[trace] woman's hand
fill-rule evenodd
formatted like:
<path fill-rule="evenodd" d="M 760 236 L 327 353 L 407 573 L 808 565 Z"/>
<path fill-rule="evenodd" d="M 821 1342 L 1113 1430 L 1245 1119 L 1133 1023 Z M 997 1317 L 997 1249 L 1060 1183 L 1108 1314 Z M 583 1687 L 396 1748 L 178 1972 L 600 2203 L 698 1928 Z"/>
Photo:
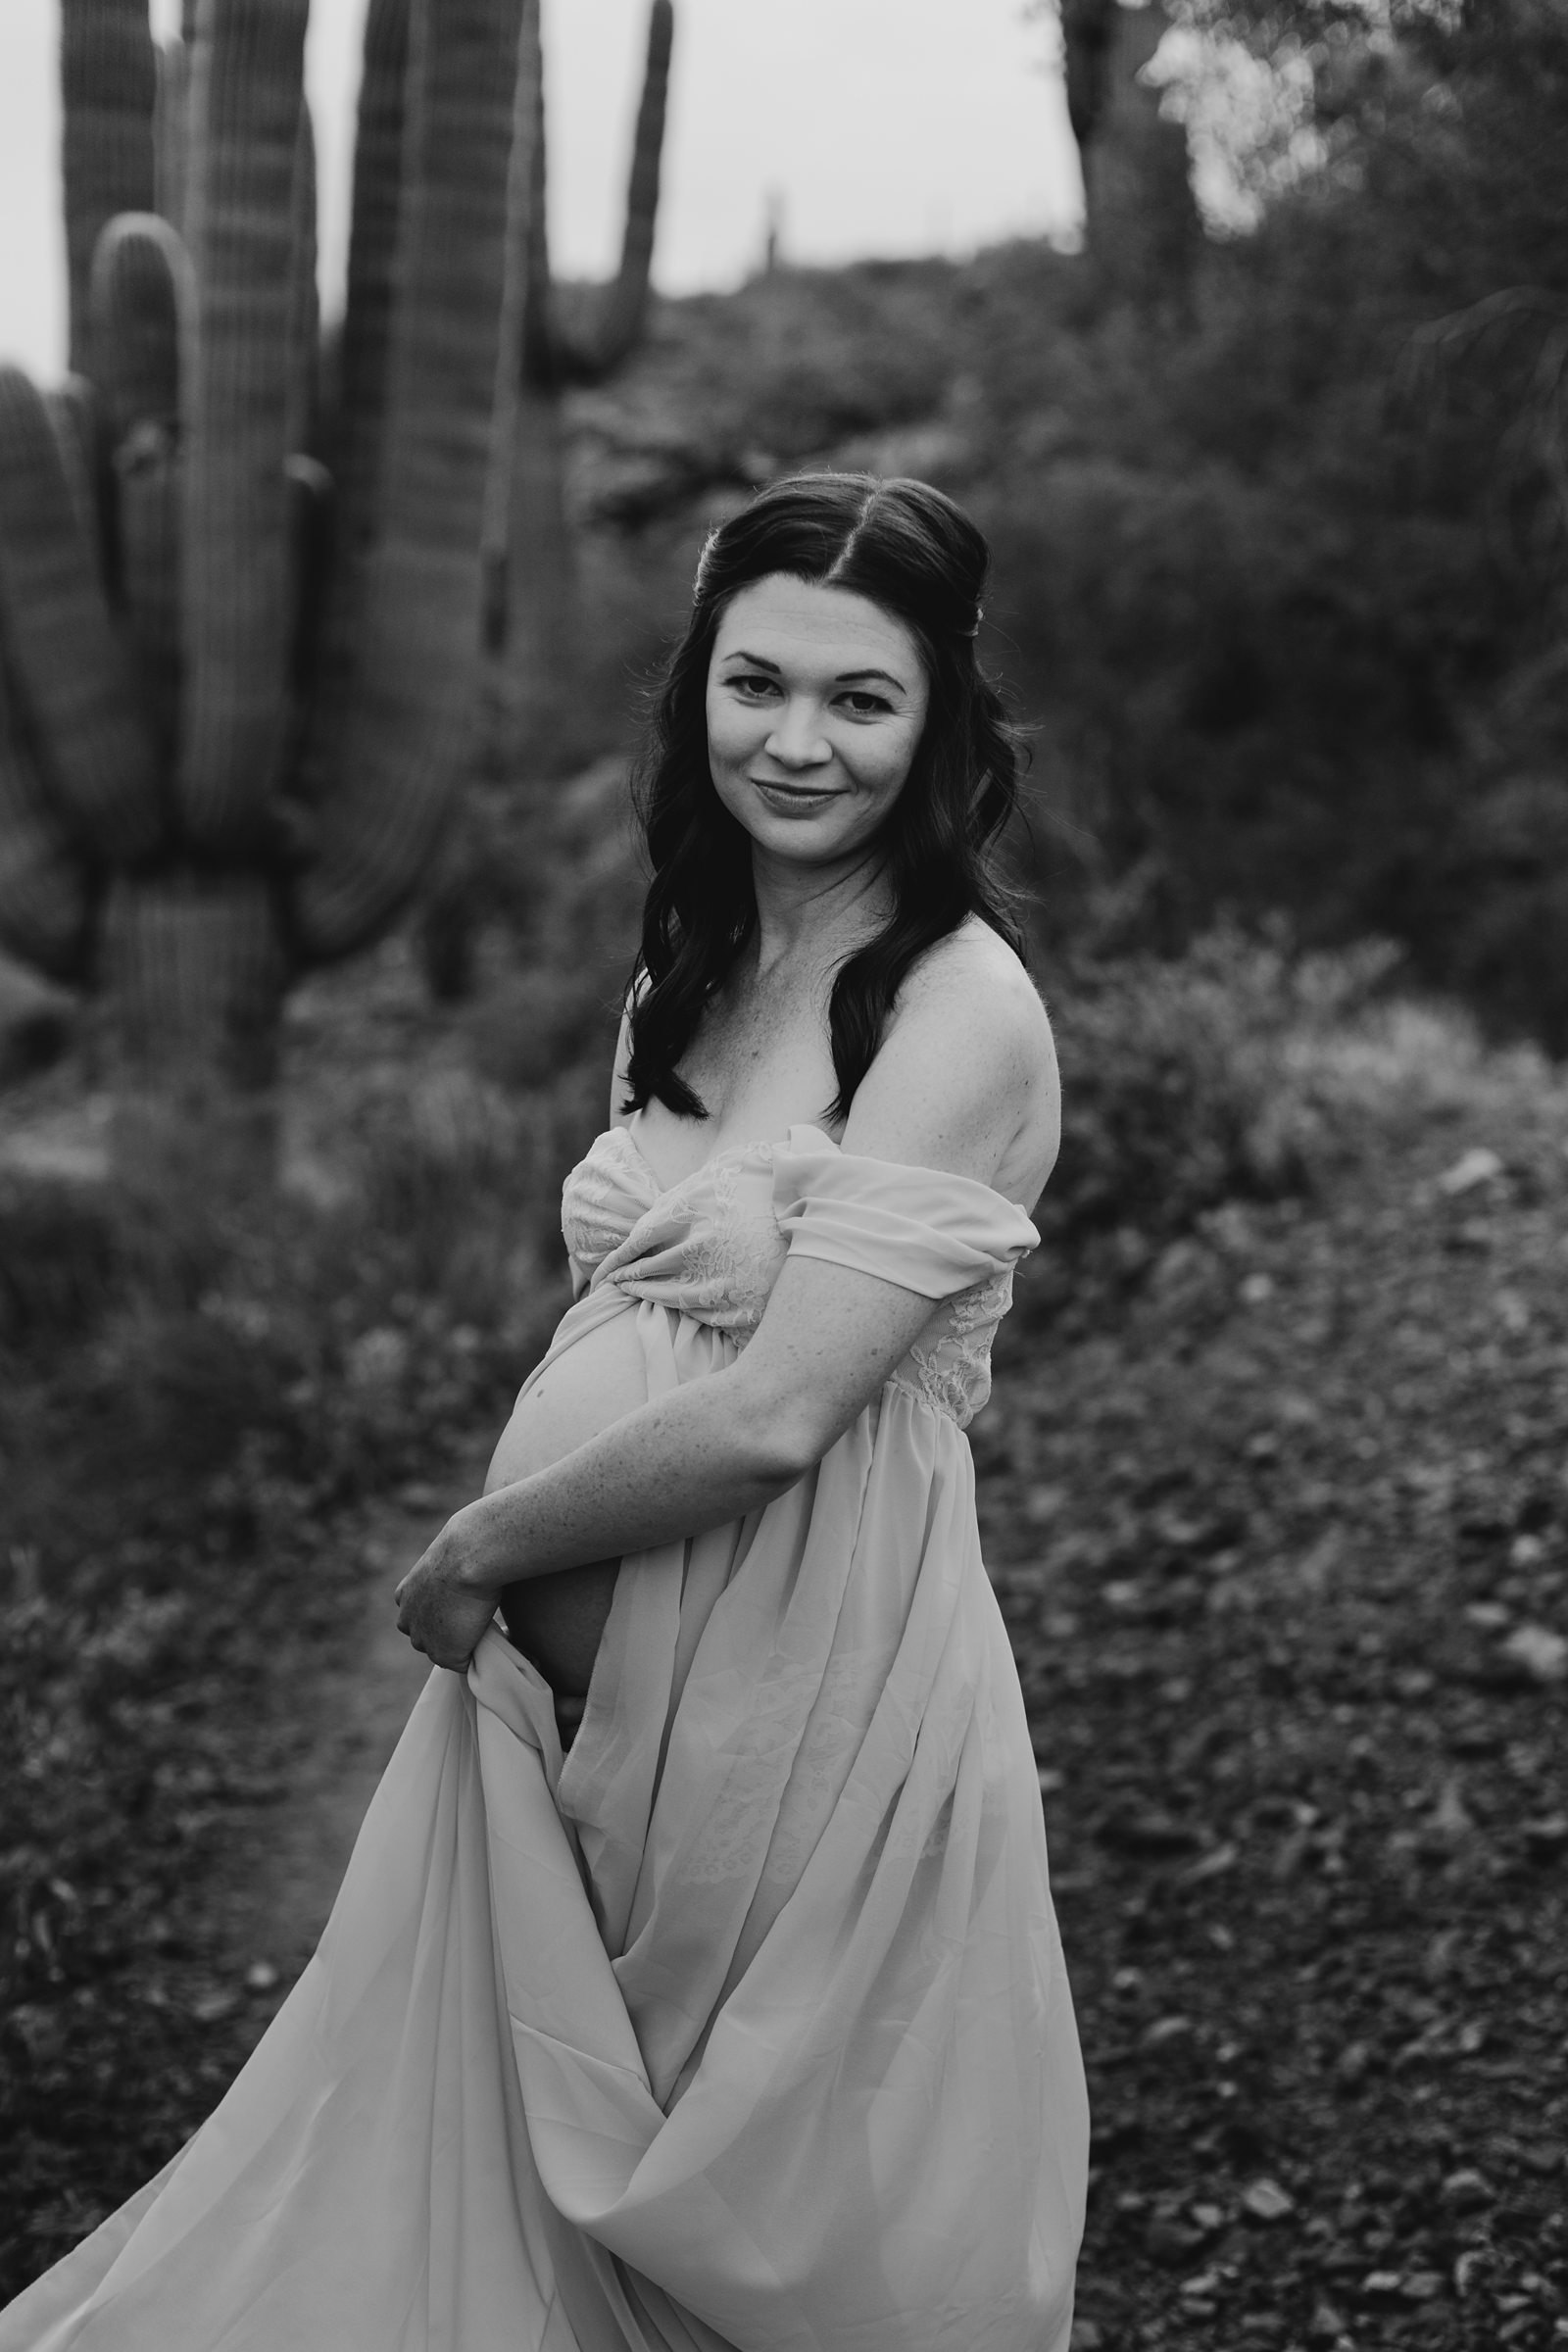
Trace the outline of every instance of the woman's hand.
<path fill-rule="evenodd" d="M 396 1589 L 399 1630 L 438 1666 L 464 1671 L 494 1613 L 508 1576 L 489 1559 L 483 1538 L 486 1523 L 478 1504 L 469 1504 L 454 1514 Z"/>

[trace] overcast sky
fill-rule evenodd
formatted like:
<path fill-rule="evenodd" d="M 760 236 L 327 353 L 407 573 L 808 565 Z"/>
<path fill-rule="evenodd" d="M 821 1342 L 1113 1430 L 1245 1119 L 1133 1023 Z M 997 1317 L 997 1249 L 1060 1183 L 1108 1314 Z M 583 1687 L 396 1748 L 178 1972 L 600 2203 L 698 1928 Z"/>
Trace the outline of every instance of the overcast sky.
<path fill-rule="evenodd" d="M 781 200 L 785 253 L 800 262 L 940 251 L 962 253 L 1010 234 L 1072 233 L 1081 197 L 1059 80 L 1046 69 L 1050 42 L 1019 0 L 677 0 L 676 50 L 654 276 L 669 292 L 734 285 L 759 260 L 769 192 Z M 544 0 L 549 75 L 552 252 L 563 274 L 605 274 L 617 253 L 627 150 L 645 38 L 647 0 Z M 58 0 L 0 0 L 0 353 L 48 375 L 64 365 L 63 248 L 58 186 Z M 330 305 L 341 282 L 363 0 L 314 0 L 308 68 L 320 155 L 323 293 Z M 179 0 L 152 0 L 155 27 L 177 22 Z"/>

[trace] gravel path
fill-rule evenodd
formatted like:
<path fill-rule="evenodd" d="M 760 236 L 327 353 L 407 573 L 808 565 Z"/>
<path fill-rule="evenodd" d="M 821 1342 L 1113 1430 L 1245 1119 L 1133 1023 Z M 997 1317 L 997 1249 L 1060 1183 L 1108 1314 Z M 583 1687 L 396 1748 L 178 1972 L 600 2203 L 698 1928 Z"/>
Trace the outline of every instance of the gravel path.
<path fill-rule="evenodd" d="M 1568 2328 L 1568 1094 L 1534 1062 L 1381 1088 L 1348 1163 L 1314 1205 L 1228 1206 L 1168 1253 L 1120 1311 L 1022 1335 L 978 1440 L 988 1545 L 1030 1700 L 1061 1919 L 1092 2087 L 1094 2167 L 1075 2352 L 1345 2351 L 1385 2343 L 1441 2352 L 1563 2344 Z"/>

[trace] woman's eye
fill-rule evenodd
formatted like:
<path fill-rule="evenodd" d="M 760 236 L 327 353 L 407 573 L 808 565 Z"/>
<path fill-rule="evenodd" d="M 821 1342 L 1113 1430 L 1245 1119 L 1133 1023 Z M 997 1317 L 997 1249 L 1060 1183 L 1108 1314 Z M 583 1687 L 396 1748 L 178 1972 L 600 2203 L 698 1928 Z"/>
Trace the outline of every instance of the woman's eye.
<path fill-rule="evenodd" d="M 774 681 L 762 673 L 739 673 L 728 680 L 729 685 L 745 699 L 754 700 L 763 699 L 774 690 Z"/>
<path fill-rule="evenodd" d="M 842 699 L 855 716 L 875 716 L 889 713 L 892 708 L 886 699 L 874 693 L 863 691 L 851 691 Z"/>

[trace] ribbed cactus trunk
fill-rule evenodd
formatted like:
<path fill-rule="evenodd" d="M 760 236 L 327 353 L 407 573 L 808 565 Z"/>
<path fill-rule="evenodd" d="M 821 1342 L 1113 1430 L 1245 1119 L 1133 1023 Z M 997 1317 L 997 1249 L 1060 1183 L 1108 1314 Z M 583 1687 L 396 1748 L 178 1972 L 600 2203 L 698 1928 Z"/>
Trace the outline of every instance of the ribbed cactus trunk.
<path fill-rule="evenodd" d="M 307 784 L 318 798 L 317 857 L 301 876 L 294 901 L 304 948 L 318 961 L 341 956 L 373 934 L 406 900 L 435 848 L 471 745 L 479 638 L 482 520 L 497 391 L 506 267 L 507 177 L 513 131 L 515 9 L 510 0 L 421 0 L 411 23 L 411 86 L 417 98 L 403 122 L 404 203 L 398 268 L 403 295 L 388 347 L 386 408 L 377 467 L 382 518 L 357 582 L 344 584 L 354 601 L 352 694 L 344 705 L 323 697 L 307 751 Z M 498 48 L 512 70 L 495 75 Z"/>
<path fill-rule="evenodd" d="M 70 367 L 78 373 L 87 371 L 87 304 L 94 250 L 105 224 L 117 212 L 152 210 L 155 198 L 154 120 L 158 66 L 145 0 L 63 0 L 61 53 L 64 132 L 62 158 L 69 282 Z"/>
<path fill-rule="evenodd" d="M 579 590 L 565 492 L 563 394 L 569 385 L 604 382 L 626 361 L 642 336 L 648 305 L 673 31 L 672 0 L 652 0 L 643 88 L 632 149 L 620 265 L 615 278 L 582 315 L 565 316 L 552 287 L 546 232 L 546 152 L 538 0 L 525 0 L 519 94 L 526 83 L 535 106 L 533 171 L 514 204 L 511 237 L 514 267 L 522 270 L 510 477 L 494 558 L 493 635 L 501 647 L 502 760 L 512 780 L 558 771 L 588 747 L 581 706 Z"/>
<path fill-rule="evenodd" d="M 273 1180 L 278 1135 L 279 1012 L 288 975 L 273 896 L 265 880 L 252 874 L 210 875 L 189 869 L 148 878 L 117 878 L 106 897 L 101 927 L 101 1000 L 117 1076 L 113 1142 L 118 1174 L 135 1189 L 178 1200 L 188 1188 L 230 1200 Z"/>
<path fill-rule="evenodd" d="M 207 1184 L 267 1171 L 283 993 L 303 968 L 361 948 L 398 914 L 423 879 L 461 775 L 477 679 L 481 528 L 502 356 L 507 215 L 521 0 L 372 0 L 362 100 L 349 302 L 331 416 L 319 414 L 314 149 L 302 90 L 307 0 L 200 0 L 155 70 L 143 0 L 62 0 L 74 351 L 88 376 L 46 398 L 18 369 L 0 368 L 0 942 L 40 968 L 97 991 L 122 1082 L 122 1165 L 134 1176 L 182 1167 Z"/>

